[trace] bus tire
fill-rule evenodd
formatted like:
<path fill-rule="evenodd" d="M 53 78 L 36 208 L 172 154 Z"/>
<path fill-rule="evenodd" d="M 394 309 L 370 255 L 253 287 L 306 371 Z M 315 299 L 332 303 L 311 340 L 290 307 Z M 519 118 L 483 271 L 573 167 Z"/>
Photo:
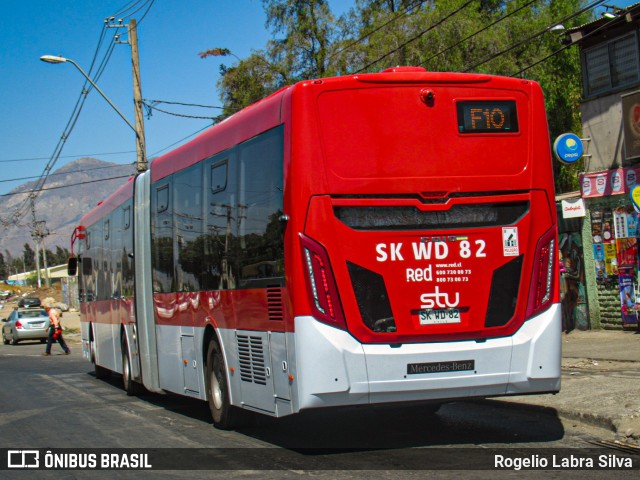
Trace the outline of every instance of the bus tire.
<path fill-rule="evenodd" d="M 223 355 L 217 342 L 213 339 L 209 344 L 207 355 L 206 374 L 205 380 L 207 393 L 207 398 L 214 426 L 219 429 L 228 430 L 234 428 L 237 414 L 234 407 L 230 403 L 229 389 Z"/>
<path fill-rule="evenodd" d="M 96 358 L 95 341 L 92 333 L 90 340 L 90 348 L 91 362 L 93 363 L 95 376 L 98 379 L 106 379 L 110 377 L 111 371 L 96 364 Z"/>
<path fill-rule="evenodd" d="M 101 380 L 110 378 L 111 374 L 111 371 L 94 363 L 94 370 L 95 376 L 97 379 L 101 379 Z"/>
<path fill-rule="evenodd" d="M 122 375 L 123 383 L 123 387 L 128 396 L 135 396 L 141 393 L 141 385 L 135 381 L 133 379 L 131 375 L 131 360 L 128 351 L 128 345 L 127 340 L 123 336 L 121 345 L 122 355 L 122 367 L 123 371 Z"/>

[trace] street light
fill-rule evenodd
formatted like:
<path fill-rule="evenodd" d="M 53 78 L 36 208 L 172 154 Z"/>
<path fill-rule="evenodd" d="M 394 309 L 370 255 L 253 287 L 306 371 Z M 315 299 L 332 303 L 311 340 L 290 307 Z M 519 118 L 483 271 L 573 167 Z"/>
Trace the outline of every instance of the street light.
<path fill-rule="evenodd" d="M 564 33 L 566 31 L 566 27 L 562 24 L 557 24 L 552 26 L 547 30 L 551 32 L 559 35 Z"/>
<path fill-rule="evenodd" d="M 134 132 L 136 135 L 136 143 L 138 159 L 137 163 L 139 172 L 146 170 L 146 156 L 144 144 L 144 136 L 142 129 L 138 129 L 131 124 L 130 122 L 102 91 L 93 80 L 89 77 L 77 63 L 71 59 L 59 56 L 49 55 L 44 55 L 39 58 L 44 62 L 53 64 L 70 63 L 76 67 L 76 68 L 96 90 L 118 114 Z"/>

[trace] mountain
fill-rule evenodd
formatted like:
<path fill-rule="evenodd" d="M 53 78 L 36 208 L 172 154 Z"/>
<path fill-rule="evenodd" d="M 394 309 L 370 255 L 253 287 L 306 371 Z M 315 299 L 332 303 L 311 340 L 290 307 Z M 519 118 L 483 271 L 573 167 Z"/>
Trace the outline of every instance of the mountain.
<path fill-rule="evenodd" d="M 46 249 L 56 252 L 56 246 L 69 249 L 71 235 L 80 218 L 98 203 L 127 181 L 129 177 L 135 173 L 135 165 L 121 165 L 90 158 L 81 158 L 63 166 L 49 175 L 43 189 L 35 200 L 36 221 L 45 220 L 49 234 L 44 240 Z M 29 243 L 35 250 L 35 245 L 31 235 L 33 228 L 33 218 L 28 194 L 37 186 L 37 180 L 20 185 L 5 196 L 0 196 L 0 220 L 2 227 L 0 238 L 0 252 L 6 257 L 7 250 L 14 258 L 22 255 L 24 243 Z"/>

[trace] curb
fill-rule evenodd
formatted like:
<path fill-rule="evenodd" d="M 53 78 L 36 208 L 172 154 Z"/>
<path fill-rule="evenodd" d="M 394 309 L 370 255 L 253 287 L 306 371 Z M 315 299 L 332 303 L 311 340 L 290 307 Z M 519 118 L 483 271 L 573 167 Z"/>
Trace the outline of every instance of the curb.
<path fill-rule="evenodd" d="M 531 411 L 543 414 L 554 414 L 564 419 L 576 421 L 592 426 L 606 429 L 620 436 L 626 436 L 618 430 L 616 423 L 621 423 L 620 419 L 616 420 L 596 414 L 560 409 L 554 407 L 527 403 L 520 403 L 523 401 L 515 398 L 526 398 L 526 396 L 518 397 L 513 396 L 513 400 L 504 399 L 506 397 L 496 397 L 495 399 L 477 400 L 479 404 L 498 403 L 503 407 L 519 410 Z"/>

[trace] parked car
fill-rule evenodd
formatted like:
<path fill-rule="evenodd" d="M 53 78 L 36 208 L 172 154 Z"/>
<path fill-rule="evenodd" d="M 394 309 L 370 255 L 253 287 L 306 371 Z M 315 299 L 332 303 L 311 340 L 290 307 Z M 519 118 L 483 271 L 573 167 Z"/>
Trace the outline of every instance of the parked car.
<path fill-rule="evenodd" d="M 41 306 L 41 302 L 39 298 L 31 297 L 26 297 L 19 300 L 18 305 L 19 308 L 39 307 Z"/>
<path fill-rule="evenodd" d="M 49 322 L 49 317 L 45 309 L 37 307 L 30 307 L 28 308 L 19 308 L 14 310 L 7 319 L 2 319 L 2 340 L 5 345 L 9 344 L 16 345 L 19 341 L 26 340 L 39 340 L 44 344 L 48 338 Z"/>

